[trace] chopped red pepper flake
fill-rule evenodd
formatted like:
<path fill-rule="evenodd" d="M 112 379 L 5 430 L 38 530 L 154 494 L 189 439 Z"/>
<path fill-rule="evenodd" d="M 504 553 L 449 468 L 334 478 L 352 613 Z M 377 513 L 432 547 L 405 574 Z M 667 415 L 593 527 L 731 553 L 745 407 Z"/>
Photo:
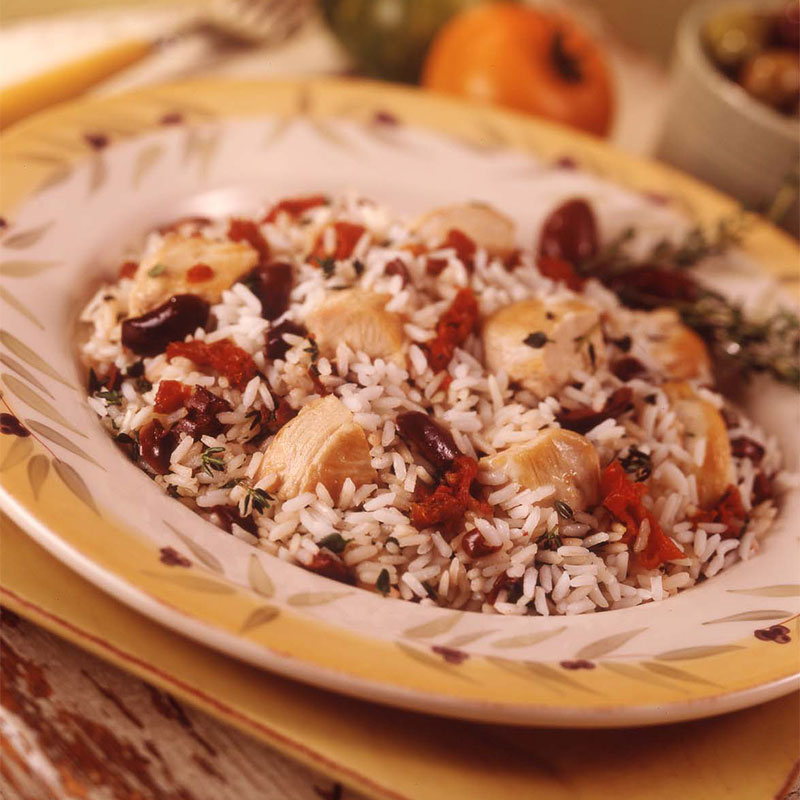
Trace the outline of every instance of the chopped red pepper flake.
<path fill-rule="evenodd" d="M 355 579 L 353 575 L 349 573 L 345 564 L 338 556 L 325 550 L 321 550 L 315 554 L 311 562 L 306 568 L 311 571 L 337 581 L 351 585 L 355 585 Z"/>
<path fill-rule="evenodd" d="M 263 219 L 262 222 L 267 223 L 271 223 L 275 221 L 280 213 L 284 213 L 293 218 L 297 218 L 306 211 L 327 203 L 327 198 L 323 195 L 312 195 L 303 197 L 287 198 L 274 205 Z"/>
<path fill-rule="evenodd" d="M 425 343 L 428 362 L 433 370 L 437 372 L 446 369 L 452 358 L 456 347 L 461 346 L 474 328 L 478 318 L 478 304 L 472 289 L 465 288 L 459 290 L 450 306 L 441 317 L 436 327 L 436 337 Z"/>
<path fill-rule="evenodd" d="M 426 497 L 411 504 L 411 523 L 420 529 L 436 525 L 443 525 L 442 534 L 448 539 L 456 535 L 467 510 L 474 510 L 484 515 L 491 515 L 491 509 L 487 504 L 472 497 L 470 490 L 478 471 L 478 464 L 474 458 L 462 454 L 455 457 L 449 471 L 445 473 L 444 480 Z"/>
<path fill-rule="evenodd" d="M 563 283 L 570 289 L 574 291 L 580 291 L 583 287 L 585 280 L 579 276 L 572 264 L 565 260 L 560 258 L 544 255 L 540 255 L 537 261 L 537 267 L 540 273 L 545 276 L 558 283 Z"/>
<path fill-rule="evenodd" d="M 130 260 L 124 262 L 120 265 L 119 274 L 120 279 L 127 278 L 132 278 L 138 270 L 138 262 Z"/>
<path fill-rule="evenodd" d="M 698 511 L 691 517 L 691 521 L 695 523 L 709 522 L 723 524 L 727 526 L 725 531 L 721 535 L 722 539 L 739 538 L 743 532 L 747 522 L 748 513 L 743 504 L 739 488 L 731 484 L 726 489 L 716 506 L 711 509 Z"/>
<path fill-rule="evenodd" d="M 209 266 L 202 263 L 198 263 L 190 268 L 187 272 L 186 276 L 189 283 L 196 283 L 205 282 L 212 279 L 214 276 L 214 270 Z"/>
<path fill-rule="evenodd" d="M 245 241 L 251 245 L 259 254 L 261 263 L 265 263 L 269 260 L 270 254 L 269 246 L 263 235 L 254 221 L 236 218 L 230 220 L 228 231 L 228 237 L 234 242 Z"/>
<path fill-rule="evenodd" d="M 332 258 L 337 260 L 349 258 L 352 254 L 356 245 L 366 230 L 362 225 L 342 221 L 336 221 L 332 225 L 335 241 L 334 248 L 330 251 L 325 248 L 326 229 L 320 231 L 309 256 L 310 260 L 323 260 L 327 258 Z"/>
<path fill-rule="evenodd" d="M 170 414 L 184 406 L 185 402 L 191 396 L 192 388 L 174 380 L 162 380 L 159 385 L 154 404 L 154 410 L 158 413 Z"/>
<path fill-rule="evenodd" d="M 446 258 L 427 257 L 425 263 L 425 269 L 427 274 L 433 276 L 438 276 L 446 269 L 448 262 Z"/>
<path fill-rule="evenodd" d="M 445 239 L 439 247 L 450 247 L 454 249 L 458 258 L 463 262 L 468 269 L 472 269 L 474 255 L 477 249 L 475 242 L 470 237 L 460 230 L 455 228 L 449 230 Z"/>
<path fill-rule="evenodd" d="M 615 460 L 604 469 L 601 478 L 601 490 L 604 497 L 602 505 L 627 527 L 622 541 L 630 544 L 638 535 L 642 524 L 646 519 L 651 527 L 646 548 L 635 555 L 645 569 L 654 569 L 666 561 L 683 558 L 685 553 L 670 539 L 665 535 L 654 515 L 642 504 L 642 499 L 648 490 L 645 484 L 631 481 L 627 476 L 621 464 Z"/>
<path fill-rule="evenodd" d="M 209 344 L 203 341 L 197 340 L 186 342 L 172 342 L 166 347 L 167 360 L 181 356 L 189 359 L 199 366 L 208 367 L 227 377 L 232 386 L 241 389 L 257 374 L 257 367 L 251 356 L 233 343 L 230 339 L 225 339 Z"/>

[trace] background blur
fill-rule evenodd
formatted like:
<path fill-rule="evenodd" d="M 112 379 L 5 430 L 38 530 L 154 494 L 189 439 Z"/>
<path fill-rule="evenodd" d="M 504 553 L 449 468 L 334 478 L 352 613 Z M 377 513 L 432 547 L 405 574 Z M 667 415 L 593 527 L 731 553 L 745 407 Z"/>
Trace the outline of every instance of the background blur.
<path fill-rule="evenodd" d="M 0 0 L 0 96 L 34 76 L 128 40 L 164 42 L 136 63 L 96 83 L 86 91 L 103 94 L 191 76 L 270 77 L 324 74 L 346 74 L 401 81 L 514 108 L 602 135 L 629 152 L 659 157 L 737 197 L 746 207 L 762 210 L 797 235 L 798 103 L 800 96 L 800 3 L 796 0 L 564 0 L 520 2 L 525 15 L 478 0 L 167 0 Z"/>

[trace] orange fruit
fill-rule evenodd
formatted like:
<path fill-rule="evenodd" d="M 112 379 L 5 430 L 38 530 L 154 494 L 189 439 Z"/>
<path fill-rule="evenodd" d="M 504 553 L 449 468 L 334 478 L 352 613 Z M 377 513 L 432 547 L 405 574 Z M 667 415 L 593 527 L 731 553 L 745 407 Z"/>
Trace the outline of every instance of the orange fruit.
<path fill-rule="evenodd" d="M 607 135 L 612 122 L 614 105 L 612 80 L 602 49 L 568 16 L 510 2 L 491 2 L 470 8 L 452 18 L 441 30 L 432 43 L 423 66 L 422 86 L 501 105 L 536 115 L 599 135 Z"/>

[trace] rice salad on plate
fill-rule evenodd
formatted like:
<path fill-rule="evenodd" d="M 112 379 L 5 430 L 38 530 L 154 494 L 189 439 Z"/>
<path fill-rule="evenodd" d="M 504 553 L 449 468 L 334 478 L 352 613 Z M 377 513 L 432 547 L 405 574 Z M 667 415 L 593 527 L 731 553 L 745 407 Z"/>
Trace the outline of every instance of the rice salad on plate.
<path fill-rule="evenodd" d="M 670 308 L 629 308 L 615 291 L 577 268 L 598 259 L 597 228 L 588 202 L 576 197 L 551 210 L 534 249 L 520 248 L 513 220 L 479 202 L 439 208 L 409 222 L 368 199 L 349 192 L 336 197 L 317 195 L 281 199 L 253 218 L 185 218 L 157 230 L 120 266 L 118 279 L 101 287 L 82 311 L 81 357 L 88 370 L 89 404 L 121 448 L 166 492 L 228 532 L 277 557 L 338 581 L 423 604 L 510 615 L 573 615 L 660 601 L 756 553 L 776 514 L 775 497 L 786 481 L 776 445 L 715 390 L 707 344 Z"/>

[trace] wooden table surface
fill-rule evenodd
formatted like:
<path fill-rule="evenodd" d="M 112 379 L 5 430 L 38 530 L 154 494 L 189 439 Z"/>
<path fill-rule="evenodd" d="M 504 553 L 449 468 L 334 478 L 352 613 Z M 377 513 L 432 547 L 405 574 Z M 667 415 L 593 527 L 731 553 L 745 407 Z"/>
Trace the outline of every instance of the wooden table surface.
<path fill-rule="evenodd" d="M 0 617 L 0 798 L 6 800 L 252 800 L 356 800 L 357 795 L 293 762 L 243 734 L 181 703 L 171 696 L 90 655 L 3 608 Z"/>

